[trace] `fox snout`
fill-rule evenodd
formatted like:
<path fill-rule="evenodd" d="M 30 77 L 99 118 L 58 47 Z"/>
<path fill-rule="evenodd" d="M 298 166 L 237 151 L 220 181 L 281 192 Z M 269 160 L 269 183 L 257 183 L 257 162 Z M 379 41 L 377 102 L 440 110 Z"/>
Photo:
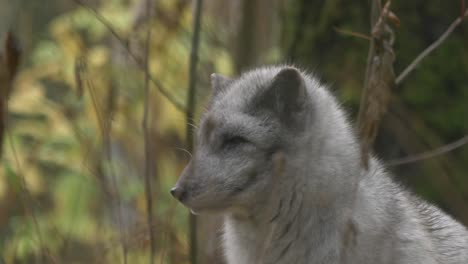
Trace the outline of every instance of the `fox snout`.
<path fill-rule="evenodd" d="M 187 193 L 183 188 L 176 186 L 170 190 L 171 195 L 175 198 L 181 202 L 183 202 L 185 199 L 187 195 Z"/>
<path fill-rule="evenodd" d="M 182 172 L 177 182 L 170 191 L 170 194 L 181 203 L 190 210 L 199 212 L 202 211 L 206 212 L 222 206 L 223 204 L 223 189 L 218 186 L 220 186 L 214 179 L 206 176 L 212 173 L 195 166 L 195 161 L 191 160 Z"/>
<path fill-rule="evenodd" d="M 183 170 L 179 179 L 175 185 L 170 191 L 170 194 L 176 199 L 182 203 L 184 203 L 187 199 L 189 195 L 187 178 L 189 178 L 189 174 L 193 173 L 192 172 L 192 162 L 189 162 L 187 166 Z"/>

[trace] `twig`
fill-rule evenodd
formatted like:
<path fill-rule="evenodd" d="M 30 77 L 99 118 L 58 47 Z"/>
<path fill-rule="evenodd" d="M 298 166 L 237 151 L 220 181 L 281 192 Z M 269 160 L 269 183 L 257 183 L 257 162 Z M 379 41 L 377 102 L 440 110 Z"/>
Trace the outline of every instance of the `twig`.
<path fill-rule="evenodd" d="M 35 215 L 33 206 L 29 203 L 34 201 L 26 183 L 25 177 L 21 167 L 11 133 L 8 128 L 8 98 L 13 89 L 12 82 L 16 75 L 22 53 L 19 43 L 11 31 L 8 31 L 5 37 L 3 50 L 0 53 L 0 158 L 2 157 L 3 143 L 3 136 L 5 132 L 8 137 L 13 156 L 17 167 L 17 173 L 21 183 L 22 192 L 18 195 L 23 198 L 23 205 L 26 213 L 31 217 L 35 231 L 38 238 L 40 247 L 42 251 L 43 257 L 47 256 L 53 264 L 56 262 L 52 257 L 47 246 L 45 245 L 37 219 Z"/>
<path fill-rule="evenodd" d="M 394 55 L 393 49 L 394 33 L 388 22 L 390 15 L 394 16 L 390 9 L 391 0 L 387 1 L 382 9 L 380 0 L 373 0 L 371 10 L 371 39 L 366 68 L 364 84 L 358 116 L 358 126 L 359 132 L 361 156 L 361 163 L 366 170 L 369 162 L 369 154 L 376 137 L 380 121 L 385 114 L 389 103 L 391 89 L 394 84 L 395 77 L 393 69 Z"/>
<path fill-rule="evenodd" d="M 391 160 L 386 163 L 386 165 L 391 166 L 396 166 L 411 163 L 416 162 L 427 159 L 442 155 L 449 152 L 468 144 L 468 135 L 465 135 L 465 136 L 455 141 L 445 145 L 436 149 L 425 152 L 412 156 L 397 159 Z"/>
<path fill-rule="evenodd" d="M 28 201 L 33 201 L 32 195 L 27 187 L 25 177 L 22 171 L 21 167 L 16 150 L 11 132 L 7 129 L 7 133 L 10 145 L 14 159 L 16 163 L 17 169 L 17 174 L 21 175 L 20 178 L 22 191 L 24 192 L 23 202 L 24 208 L 26 212 L 32 219 L 34 228 L 38 238 L 40 247 L 45 253 L 43 252 L 43 257 L 46 256 L 50 259 L 51 263 L 57 263 L 52 257 L 48 248 L 45 244 L 40 230 L 39 224 L 35 215 L 34 210 Z"/>
<path fill-rule="evenodd" d="M 186 122 L 189 123 L 194 119 L 195 109 L 196 104 L 195 100 L 197 77 L 198 51 L 201 26 L 202 0 L 195 0 L 195 8 L 193 14 L 193 24 L 194 24 L 189 67 L 189 71 L 190 71 L 186 113 Z M 190 214 L 189 218 L 190 240 L 190 259 L 192 264 L 197 264 L 197 227 L 195 214 Z M 186 131 L 187 148 L 190 153 L 193 149 L 193 137 L 194 131 L 193 127 L 187 124 Z"/>
<path fill-rule="evenodd" d="M 107 160 L 109 172 L 112 183 L 113 188 L 115 192 L 114 195 L 115 200 L 117 209 L 117 217 L 119 228 L 121 245 L 122 247 L 122 251 L 124 260 L 124 264 L 127 264 L 128 249 L 126 229 L 124 228 L 123 221 L 122 204 L 117 182 L 116 174 L 114 168 L 112 161 L 111 144 L 111 140 L 110 136 L 111 130 L 111 122 L 109 121 L 105 128 L 107 129 L 103 134 L 103 139 L 105 155 Z"/>
<path fill-rule="evenodd" d="M 83 86 L 83 78 L 89 91 L 89 92 L 98 123 L 99 128 L 103 139 L 107 129 L 108 124 L 104 122 L 104 118 L 102 112 L 103 112 L 100 106 L 95 90 L 94 84 L 87 74 L 87 63 L 84 57 L 78 57 L 75 62 L 75 72 L 77 73 L 75 79 L 80 82 L 77 83 L 78 91 L 78 95 L 83 94 L 83 91 L 79 91 L 84 87 L 79 87 L 80 85 Z"/>
<path fill-rule="evenodd" d="M 147 210 L 147 220 L 150 244 L 150 264 L 154 264 L 155 248 L 155 242 L 154 233 L 152 228 L 153 218 L 152 183 L 151 179 L 154 172 L 153 161 L 154 159 L 152 151 L 153 146 L 150 134 L 149 124 L 148 123 L 149 119 L 148 117 L 150 100 L 149 87 L 150 72 L 149 65 L 150 52 L 151 34 L 152 10 L 151 0 L 145 0 L 146 2 L 147 29 L 145 49 L 145 73 L 144 92 L 145 96 L 144 103 L 144 112 L 142 125 L 144 134 L 145 152 L 145 190 Z"/>
<path fill-rule="evenodd" d="M 370 41 L 371 39 L 371 37 L 362 33 L 356 32 L 351 31 L 342 29 L 335 27 L 334 26 L 334 30 L 344 35 L 347 35 L 363 39 Z"/>
<path fill-rule="evenodd" d="M 115 196 L 117 211 L 117 218 L 119 229 L 120 235 L 120 239 L 124 261 L 124 264 L 128 263 L 127 262 L 127 252 L 126 233 L 124 230 L 123 225 L 121 205 L 121 201 L 118 189 L 116 177 L 114 169 L 112 163 L 112 158 L 110 136 L 112 124 L 111 120 L 105 121 L 103 116 L 103 112 L 100 106 L 95 90 L 94 84 L 87 74 L 86 61 L 82 58 L 78 58 L 75 64 L 75 71 L 80 77 L 75 79 L 83 81 L 81 80 L 84 78 L 88 89 L 101 133 L 102 138 L 103 142 L 103 147 L 105 155 L 109 168 L 109 172 L 113 187 L 115 192 Z"/>
<path fill-rule="evenodd" d="M 421 61 L 444 42 L 454 30 L 454 29 L 462 23 L 464 19 L 464 17 L 468 16 L 468 9 L 466 9 L 463 15 L 457 18 L 438 39 L 417 56 L 415 60 L 403 70 L 401 74 L 396 78 L 395 82 L 397 85 L 401 83 L 407 76 L 407 75 L 415 69 Z"/>
<path fill-rule="evenodd" d="M 371 67 L 372 61 L 375 55 L 375 42 L 371 39 L 369 48 L 365 74 L 364 83 L 363 89 L 361 95 L 360 104 L 357 121 L 357 124 L 360 142 L 361 142 L 360 146 L 361 162 L 367 170 L 368 164 L 368 152 L 369 144 L 363 132 L 363 128 L 362 127 L 366 121 L 365 115 L 368 102 L 368 94 L 370 89 L 369 80 L 371 76 Z M 376 25 L 381 8 L 381 4 L 380 0 L 373 0 L 371 4 L 371 8 L 370 21 L 371 33 L 373 30 L 375 25 Z"/>
<path fill-rule="evenodd" d="M 7 128 L 8 110 L 8 99 L 13 89 L 12 83 L 17 71 L 20 61 L 22 53 L 19 43 L 11 31 L 8 31 L 6 35 L 0 55 L 0 158 L 2 157 L 3 143 L 3 136 Z"/>
<path fill-rule="evenodd" d="M 77 4 L 83 7 L 92 13 L 98 21 L 102 23 L 110 32 L 124 48 L 130 56 L 136 63 L 139 68 L 144 71 L 145 67 L 144 62 L 141 61 L 131 50 L 124 39 L 124 38 L 119 35 L 108 20 L 100 14 L 97 10 L 81 1 L 82 0 L 72 0 Z M 186 106 L 178 100 L 164 87 L 162 83 L 153 77 L 149 75 L 149 80 L 154 84 L 164 97 L 165 97 L 180 111 L 184 111 Z"/>

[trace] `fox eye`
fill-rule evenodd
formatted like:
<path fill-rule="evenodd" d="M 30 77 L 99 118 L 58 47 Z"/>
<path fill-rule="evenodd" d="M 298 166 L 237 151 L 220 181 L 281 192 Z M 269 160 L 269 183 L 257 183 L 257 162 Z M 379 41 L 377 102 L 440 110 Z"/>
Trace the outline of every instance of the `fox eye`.
<path fill-rule="evenodd" d="M 222 144 L 223 149 L 224 148 L 229 147 L 233 147 L 238 146 L 242 144 L 248 143 L 249 141 L 243 137 L 239 136 L 229 136 L 225 138 Z"/>

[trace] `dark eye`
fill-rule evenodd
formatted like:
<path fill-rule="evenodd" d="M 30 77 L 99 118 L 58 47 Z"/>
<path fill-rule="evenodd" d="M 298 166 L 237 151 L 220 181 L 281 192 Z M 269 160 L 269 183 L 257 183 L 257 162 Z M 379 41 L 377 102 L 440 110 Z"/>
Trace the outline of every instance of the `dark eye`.
<path fill-rule="evenodd" d="M 243 137 L 239 136 L 230 136 L 225 138 L 222 145 L 223 145 L 223 149 L 225 147 L 233 147 L 238 146 L 242 144 L 248 143 L 248 140 Z"/>

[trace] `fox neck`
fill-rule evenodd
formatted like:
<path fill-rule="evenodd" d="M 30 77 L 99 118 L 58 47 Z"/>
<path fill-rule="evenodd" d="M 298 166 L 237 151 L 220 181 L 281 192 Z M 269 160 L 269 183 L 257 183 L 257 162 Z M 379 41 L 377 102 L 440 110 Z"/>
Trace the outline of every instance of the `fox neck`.
<path fill-rule="evenodd" d="M 226 242 L 228 259 L 236 258 L 227 263 L 292 263 L 296 260 L 312 255 L 319 263 L 328 261 L 339 257 L 339 247 L 340 235 L 344 220 L 343 211 L 332 202 L 321 201 L 317 203 L 316 197 L 307 196 L 306 187 L 300 182 L 287 181 L 280 184 L 281 193 L 273 188 L 270 197 L 264 201 L 259 201 L 258 206 L 252 210 L 251 214 L 247 215 L 229 214 L 226 219 Z M 240 261 L 237 256 L 244 256 Z"/>

